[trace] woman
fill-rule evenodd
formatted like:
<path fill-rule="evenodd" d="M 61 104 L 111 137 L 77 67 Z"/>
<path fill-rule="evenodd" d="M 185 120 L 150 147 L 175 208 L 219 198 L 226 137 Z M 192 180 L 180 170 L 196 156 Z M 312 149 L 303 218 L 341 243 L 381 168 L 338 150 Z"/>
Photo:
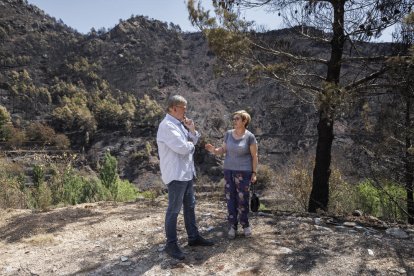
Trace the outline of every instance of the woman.
<path fill-rule="evenodd" d="M 235 238 L 239 221 L 241 225 L 245 236 L 251 236 L 251 228 L 248 221 L 249 205 L 249 187 L 250 183 L 254 184 L 256 182 L 258 161 L 257 150 L 257 141 L 255 137 L 250 131 L 246 129 L 251 120 L 250 116 L 245 110 L 241 110 L 234 113 L 232 117 L 234 129 L 227 131 L 225 135 L 223 145 L 217 148 L 210 144 L 206 144 L 205 149 L 216 155 L 225 154 L 224 167 L 225 189 L 225 194 L 227 203 L 228 215 L 228 221 L 230 225 L 228 236 L 231 240 Z"/>

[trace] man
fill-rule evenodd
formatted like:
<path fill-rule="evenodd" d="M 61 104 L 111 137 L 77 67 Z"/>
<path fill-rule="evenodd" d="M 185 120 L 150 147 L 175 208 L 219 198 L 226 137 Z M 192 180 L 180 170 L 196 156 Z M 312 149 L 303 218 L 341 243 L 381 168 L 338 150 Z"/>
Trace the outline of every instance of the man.
<path fill-rule="evenodd" d="M 160 162 L 161 176 L 168 189 L 168 206 L 165 219 L 165 228 L 167 241 L 165 252 L 172 257 L 181 260 L 186 257 L 177 244 L 177 218 L 183 204 L 184 206 L 184 218 L 185 226 L 188 237 L 188 242 L 189 246 L 210 246 L 214 243 L 205 239 L 199 234 L 195 218 L 195 200 L 193 186 L 193 178 L 195 175 L 195 170 L 193 158 L 193 154 L 200 135 L 195 129 L 194 121 L 185 117 L 187 106 L 187 102 L 185 98 L 179 95 L 175 95 L 169 98 L 167 106 L 167 114 L 160 124 L 157 133 L 157 140 Z"/>

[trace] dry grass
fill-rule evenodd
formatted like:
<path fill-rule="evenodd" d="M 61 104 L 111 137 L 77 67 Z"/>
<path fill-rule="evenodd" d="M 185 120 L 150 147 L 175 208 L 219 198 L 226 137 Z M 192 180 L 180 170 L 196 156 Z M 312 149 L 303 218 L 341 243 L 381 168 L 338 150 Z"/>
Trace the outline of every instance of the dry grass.
<path fill-rule="evenodd" d="M 52 245 L 57 243 L 56 238 L 51 234 L 42 234 L 28 238 L 23 239 L 24 242 L 29 244 L 39 246 L 48 245 Z"/>

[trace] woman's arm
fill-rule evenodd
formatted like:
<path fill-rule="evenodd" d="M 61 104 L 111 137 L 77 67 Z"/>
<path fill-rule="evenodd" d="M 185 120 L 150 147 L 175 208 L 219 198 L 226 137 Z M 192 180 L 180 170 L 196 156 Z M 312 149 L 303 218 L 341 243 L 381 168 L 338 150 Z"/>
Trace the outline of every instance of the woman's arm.
<path fill-rule="evenodd" d="M 258 157 L 258 148 L 257 143 L 250 145 L 250 151 L 252 158 L 252 175 L 251 182 L 254 183 L 256 182 L 257 178 Z"/>
<path fill-rule="evenodd" d="M 206 150 L 216 155 L 221 155 L 225 153 L 226 151 L 226 145 L 224 142 L 223 145 L 220 147 L 216 148 L 211 144 L 206 144 L 205 147 Z"/>

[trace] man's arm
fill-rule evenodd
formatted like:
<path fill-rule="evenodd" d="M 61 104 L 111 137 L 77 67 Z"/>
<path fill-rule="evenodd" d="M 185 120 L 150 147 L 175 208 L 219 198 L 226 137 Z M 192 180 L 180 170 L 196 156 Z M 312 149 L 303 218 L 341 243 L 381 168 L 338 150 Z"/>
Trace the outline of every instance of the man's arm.
<path fill-rule="evenodd" d="M 188 154 L 193 153 L 195 149 L 194 142 L 187 141 L 187 139 L 183 138 L 183 137 L 179 130 L 171 123 L 167 123 L 161 126 L 160 136 L 158 137 L 158 141 L 163 143 L 167 145 L 170 149 L 179 154 L 185 155 Z"/>

